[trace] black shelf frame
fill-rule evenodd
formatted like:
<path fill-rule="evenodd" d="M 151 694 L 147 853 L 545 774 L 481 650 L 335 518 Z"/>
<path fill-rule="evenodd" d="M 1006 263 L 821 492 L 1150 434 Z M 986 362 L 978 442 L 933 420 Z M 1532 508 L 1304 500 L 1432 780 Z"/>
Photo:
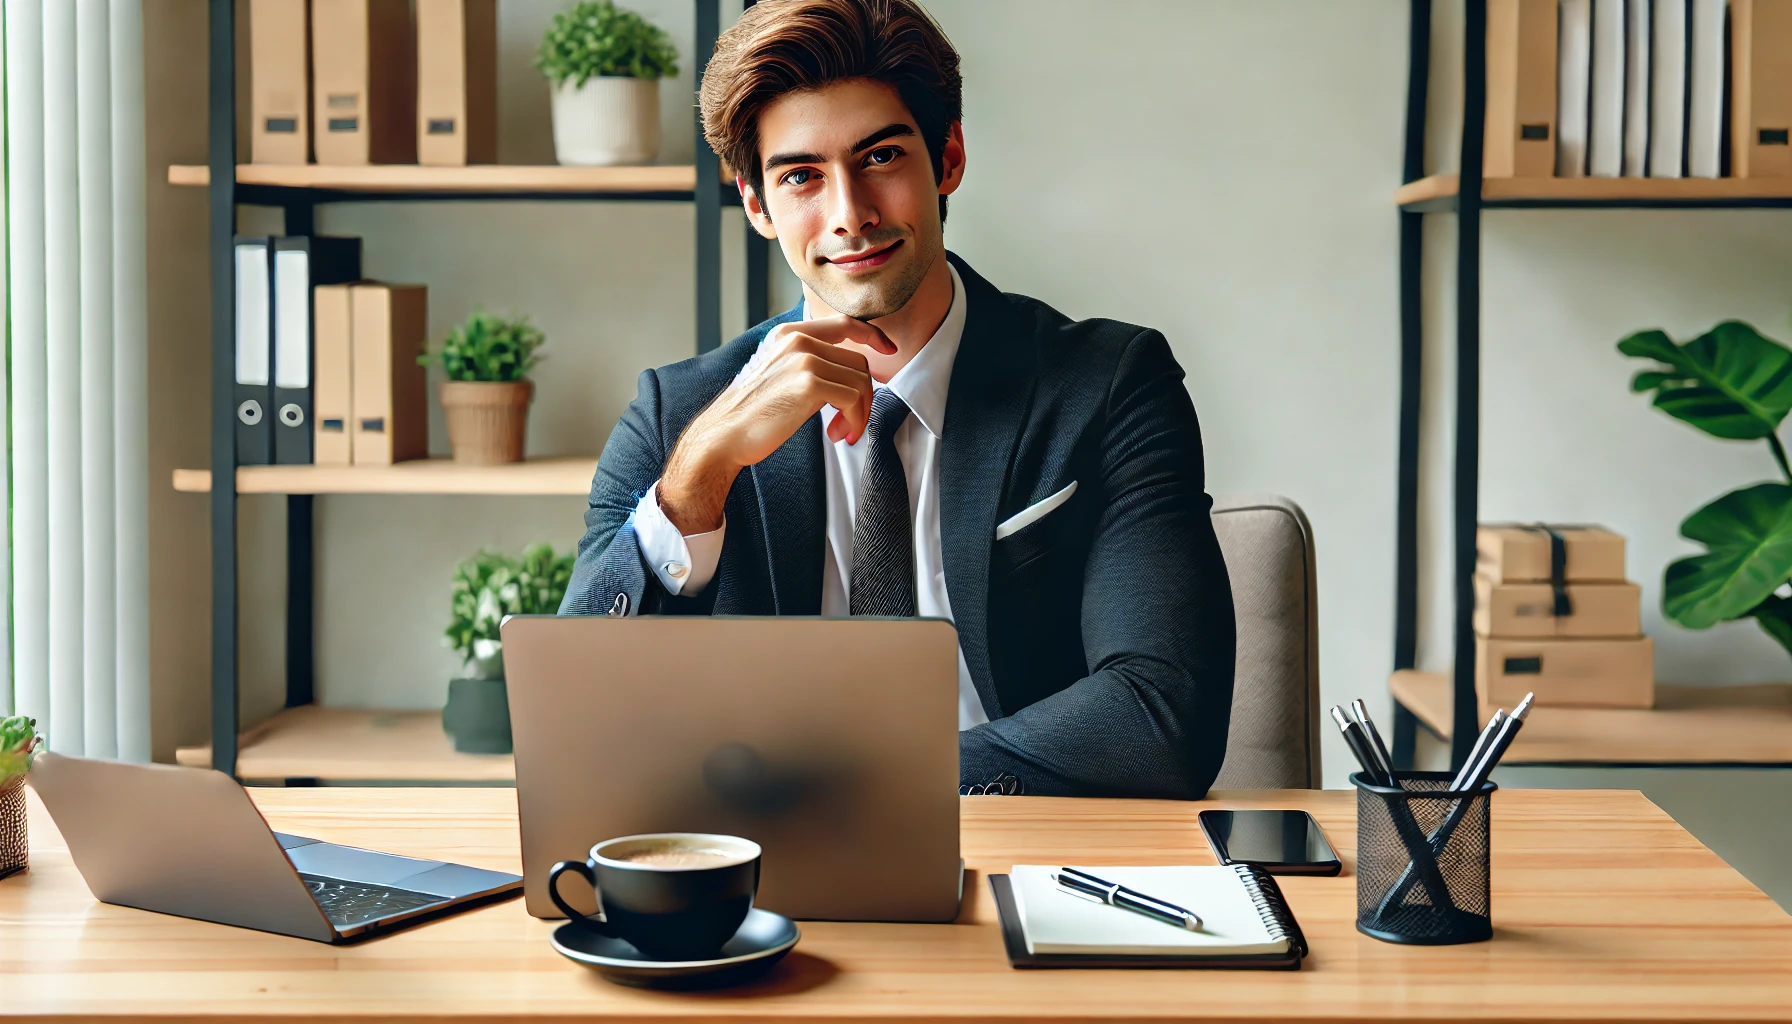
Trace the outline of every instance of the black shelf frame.
<path fill-rule="evenodd" d="M 696 208 L 695 349 L 700 355 L 721 345 L 722 209 L 739 199 L 733 185 L 719 182 L 720 162 L 703 137 L 700 121 L 693 112 L 696 182 L 717 182 L 717 188 L 649 192 L 496 190 L 456 192 L 353 191 L 236 183 L 235 0 L 208 0 L 208 186 L 210 277 L 212 292 L 211 480 L 210 503 L 212 574 L 211 766 L 236 776 L 239 731 L 238 506 L 234 428 L 234 239 L 238 204 L 282 208 L 286 235 L 311 234 L 317 205 L 324 203 L 514 201 L 547 202 L 694 202 Z M 287 567 L 285 707 L 311 704 L 315 697 L 314 653 L 314 495 L 287 495 Z M 747 316 L 750 325 L 768 317 L 771 244 L 748 227 L 745 237 Z M 695 0 L 694 52 L 705 67 L 720 30 L 719 0 Z"/>
<path fill-rule="evenodd" d="M 1429 213 L 1453 213 L 1457 216 L 1455 433 L 1451 522 L 1452 548 L 1452 661 L 1451 764 L 1460 768 L 1479 730 L 1475 693 L 1474 576 L 1478 502 L 1480 411 L 1480 223 L 1484 210 L 1547 209 L 1792 209 L 1792 196 L 1664 198 L 1487 198 L 1483 196 L 1483 153 L 1486 89 L 1486 0 L 1465 0 L 1461 133 L 1458 192 L 1400 205 L 1400 309 L 1401 337 L 1396 516 L 1396 560 L 1394 670 L 1416 667 L 1419 559 L 1418 542 L 1420 401 L 1422 386 L 1422 217 Z M 1409 68 L 1403 170 L 1405 184 L 1423 179 L 1432 0 L 1410 0 Z M 1395 697 L 1393 755 L 1397 768 L 1412 767 L 1419 719 Z M 1660 766 L 1639 761 L 1622 767 Z M 1592 763 L 1562 762 L 1584 768 Z"/>

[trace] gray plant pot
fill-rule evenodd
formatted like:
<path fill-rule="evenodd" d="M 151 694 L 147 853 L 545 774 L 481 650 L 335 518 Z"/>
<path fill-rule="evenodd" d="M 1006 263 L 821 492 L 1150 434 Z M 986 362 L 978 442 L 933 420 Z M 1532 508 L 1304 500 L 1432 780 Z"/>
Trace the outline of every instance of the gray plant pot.
<path fill-rule="evenodd" d="M 489 679 L 456 678 L 449 681 L 448 697 L 442 716 L 444 731 L 451 737 L 455 750 L 465 753 L 492 754 L 507 754 L 512 752 L 512 736 L 505 681 L 501 678 Z"/>

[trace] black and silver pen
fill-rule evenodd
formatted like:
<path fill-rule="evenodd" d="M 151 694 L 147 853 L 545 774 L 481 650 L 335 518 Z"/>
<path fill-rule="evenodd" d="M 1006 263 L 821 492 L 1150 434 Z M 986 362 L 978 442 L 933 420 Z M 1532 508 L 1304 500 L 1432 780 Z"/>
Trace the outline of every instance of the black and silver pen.
<path fill-rule="evenodd" d="M 1074 894 L 1134 912 L 1188 930 L 1199 930 L 1202 924 L 1199 916 L 1184 908 L 1070 867 L 1063 867 L 1052 876 L 1060 886 Z"/>
<path fill-rule="evenodd" d="M 1351 701 L 1351 711 L 1355 719 L 1363 728 L 1371 750 L 1384 774 L 1390 781 L 1394 779 L 1394 769 L 1390 753 L 1372 719 L 1364 701 L 1359 698 Z"/>
<path fill-rule="evenodd" d="M 1366 734 L 1359 724 L 1349 719 L 1340 705 L 1330 708 L 1330 714 L 1342 733 L 1348 746 L 1362 767 L 1366 776 L 1371 783 L 1380 786 L 1393 786 L 1393 780 L 1385 774 L 1371 748 Z"/>

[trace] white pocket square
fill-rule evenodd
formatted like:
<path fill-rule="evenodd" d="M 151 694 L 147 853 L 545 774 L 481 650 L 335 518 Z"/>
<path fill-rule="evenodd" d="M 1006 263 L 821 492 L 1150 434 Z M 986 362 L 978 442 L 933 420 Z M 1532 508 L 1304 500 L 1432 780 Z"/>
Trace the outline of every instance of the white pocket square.
<path fill-rule="evenodd" d="M 1074 494 L 1078 486 L 1076 481 L 1072 481 L 1068 486 L 1045 499 L 1027 508 L 1006 520 L 996 527 L 995 540 L 1004 539 L 1037 521 L 1066 503 Z"/>

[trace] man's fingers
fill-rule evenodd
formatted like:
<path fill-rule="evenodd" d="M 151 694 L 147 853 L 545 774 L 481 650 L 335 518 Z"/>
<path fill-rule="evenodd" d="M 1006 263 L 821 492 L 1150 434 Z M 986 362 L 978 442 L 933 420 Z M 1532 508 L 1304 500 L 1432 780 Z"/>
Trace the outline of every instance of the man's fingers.
<path fill-rule="evenodd" d="M 838 413 L 828 425 L 827 434 L 831 440 L 855 443 L 867 428 L 870 402 L 868 394 L 848 385 L 825 380 L 817 380 L 815 384 L 817 394 L 825 404 L 834 406 Z"/>
<path fill-rule="evenodd" d="M 806 321 L 791 326 L 798 328 L 802 333 L 830 345 L 836 345 L 848 342 L 857 343 L 885 355 L 897 354 L 897 346 L 880 328 L 869 322 L 842 315 Z"/>

